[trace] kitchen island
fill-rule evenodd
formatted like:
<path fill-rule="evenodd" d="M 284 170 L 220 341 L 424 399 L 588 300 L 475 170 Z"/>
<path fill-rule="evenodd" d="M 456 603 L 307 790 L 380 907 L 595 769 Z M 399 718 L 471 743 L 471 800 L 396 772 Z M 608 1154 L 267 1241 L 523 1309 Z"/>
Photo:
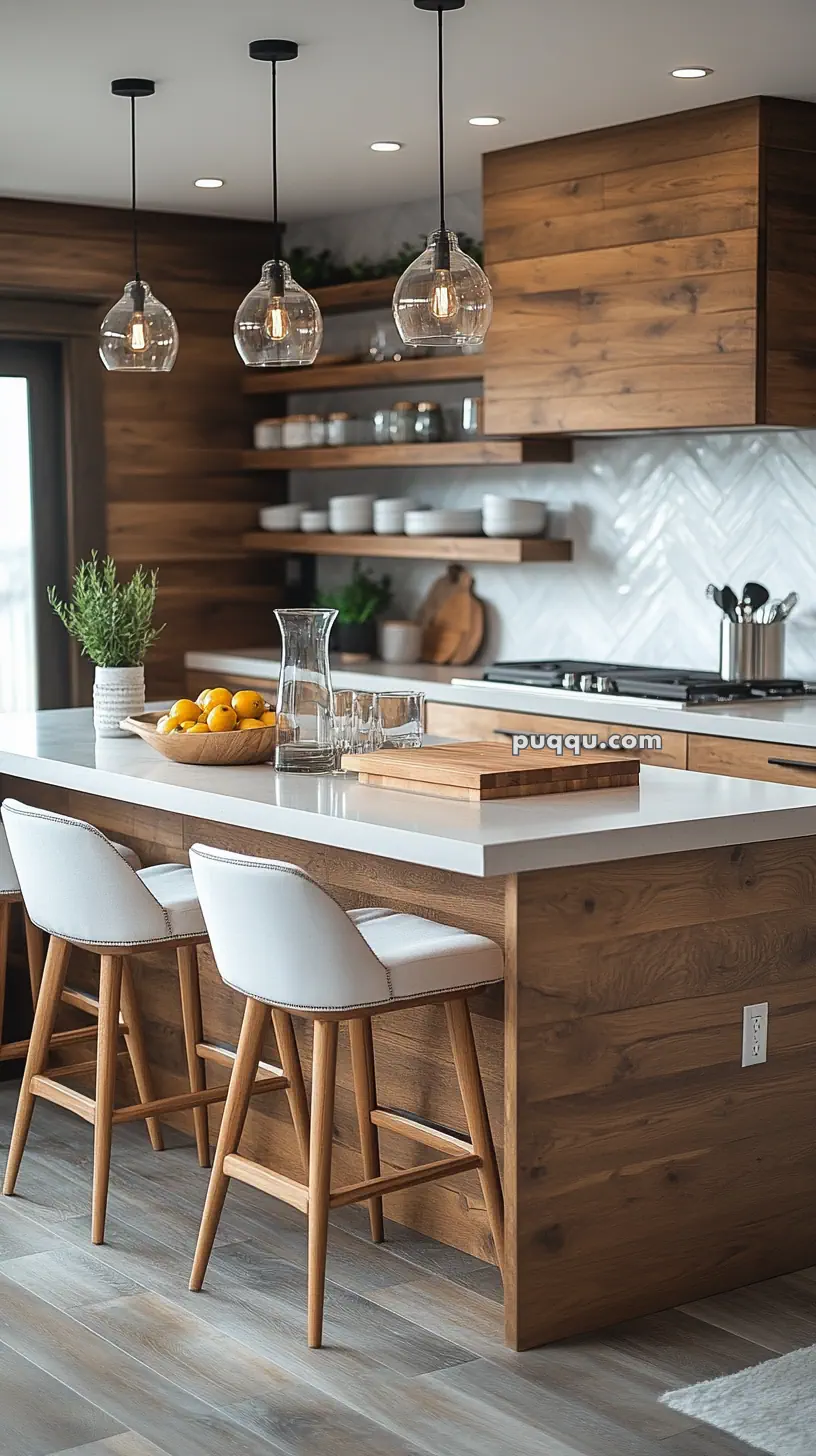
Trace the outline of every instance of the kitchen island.
<path fill-rule="evenodd" d="M 507 1343 L 522 1349 L 816 1262 L 814 1117 L 816 1082 L 816 792 L 790 786 L 644 767 L 639 788 L 477 805 L 366 787 L 347 777 L 278 775 L 270 767 L 209 769 L 173 765 L 136 739 L 95 742 L 88 710 L 0 717 L 0 792 L 85 818 L 134 847 L 145 862 L 182 861 L 195 841 L 291 860 L 312 873 L 346 907 L 378 903 L 482 932 L 502 944 L 506 962 L 505 992 L 473 1000 L 474 1024 L 493 1126 L 503 1163 L 507 1216 L 505 1309 Z M 432 1006 L 400 1012 L 375 1025 L 379 1102 L 461 1129 L 462 1116 L 440 1009 Z M 402 1191 L 386 1201 L 388 1216 L 485 1259 L 492 1257 L 484 1207 L 475 1178 Z M 170 959 L 153 953 L 134 962 L 158 1093 L 182 1091 L 186 1069 Z M 267 1097 L 252 1108 L 245 1149 L 292 1176 L 298 1173 L 297 1148 L 282 1105 Z M 235 1045 L 242 1000 L 221 983 L 207 949 L 200 954 L 206 1039 Z M 341 1056 L 335 1128 L 337 1180 L 358 1178 L 359 1155 L 348 1052 Z M 769 1054 L 765 1065 L 741 1068 L 743 1006 L 770 1003 Z M 395 1138 L 382 1136 L 383 1172 L 406 1166 L 413 1150 Z M 307 1081 L 311 1070 L 307 1031 L 299 1027 Z M 258 947 L 259 957 L 275 958 L 275 944 Z"/>

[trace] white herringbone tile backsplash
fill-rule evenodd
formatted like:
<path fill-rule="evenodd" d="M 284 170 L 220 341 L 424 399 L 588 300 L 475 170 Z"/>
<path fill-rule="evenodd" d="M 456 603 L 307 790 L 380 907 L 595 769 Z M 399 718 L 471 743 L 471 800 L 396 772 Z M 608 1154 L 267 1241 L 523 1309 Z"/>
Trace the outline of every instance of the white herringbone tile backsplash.
<path fill-rule="evenodd" d="M 428 504 L 472 505 L 492 490 L 547 500 L 552 508 L 552 534 L 574 540 L 574 559 L 569 565 L 474 566 L 477 592 L 488 605 L 488 635 L 482 657 L 487 660 L 564 655 L 696 668 L 717 667 L 719 613 L 705 597 L 706 583 L 729 581 L 739 593 L 745 578 L 764 581 L 774 596 L 797 590 L 802 601 L 789 625 L 786 668 L 789 675 L 816 676 L 816 432 L 760 432 L 728 434 L 615 438 L 577 441 L 574 464 L 506 470 L 374 471 L 293 477 L 294 494 L 317 503 L 332 495 L 366 490 L 381 495 L 406 495 Z M 436 563 L 374 563 L 372 568 L 391 572 L 399 609 L 411 612 L 442 568 Z M 322 586 L 344 579 L 348 562 L 323 561 L 319 572 Z"/>

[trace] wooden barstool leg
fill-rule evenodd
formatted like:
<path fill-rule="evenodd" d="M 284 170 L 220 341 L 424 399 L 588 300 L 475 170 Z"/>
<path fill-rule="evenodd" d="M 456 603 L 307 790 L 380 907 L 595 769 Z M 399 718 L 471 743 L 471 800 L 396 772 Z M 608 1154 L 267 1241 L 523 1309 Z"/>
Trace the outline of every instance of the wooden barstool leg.
<path fill-rule="evenodd" d="M 377 1105 L 372 1026 L 371 1017 L 362 1017 L 348 1022 L 353 1078 L 364 1175 L 366 1180 L 381 1176 L 378 1128 L 372 1123 L 371 1114 Z M 371 1235 L 375 1243 L 383 1242 L 384 1234 L 382 1197 L 372 1197 L 368 1201 Z"/>
<path fill-rule="evenodd" d="M 94 1150 L 92 1216 L 92 1242 L 96 1245 L 103 1244 L 104 1238 L 112 1138 L 120 1001 L 122 985 L 123 957 L 101 956 L 97 1058 L 96 1105 L 94 1125 Z"/>
<path fill-rule="evenodd" d="M 308 1179 L 309 1161 L 310 1121 L 308 1104 L 300 1059 L 291 1014 L 276 1008 L 272 1012 L 274 1031 L 282 1068 L 290 1084 L 286 1091 L 287 1098 L 295 1130 L 305 1175 Z"/>
<path fill-rule="evenodd" d="M 32 1000 L 32 1006 L 36 1007 L 41 985 L 44 965 L 44 936 L 42 930 L 32 923 L 26 911 L 24 909 L 24 919 L 28 966 Z"/>
<path fill-rule="evenodd" d="M 5 897 L 0 900 L 0 1048 L 3 1043 L 3 1021 L 5 1005 L 5 995 L 7 968 L 11 906 L 11 900 Z"/>
<path fill-rule="evenodd" d="M 310 1348 L 320 1348 L 322 1343 L 323 1316 L 333 1141 L 333 1127 L 338 1031 L 338 1022 L 317 1019 L 314 1023 L 311 1136 L 310 1141 L 308 1225 L 308 1344 Z"/>
<path fill-rule="evenodd" d="M 51 936 L 41 991 L 38 999 L 10 1145 L 3 1187 L 4 1195 L 13 1194 L 21 1160 L 30 1127 L 35 1098 L 30 1089 L 31 1078 L 45 1071 L 49 1046 L 61 999 L 71 949 L 67 942 Z"/>
<path fill-rule="evenodd" d="M 127 958 L 121 958 L 121 1002 L 123 1014 L 128 1030 L 125 1034 L 125 1040 L 131 1063 L 139 1099 L 142 1103 L 154 1101 L 153 1082 L 130 962 Z M 152 1147 L 156 1151 L 164 1151 L 164 1143 L 159 1120 L 154 1116 L 145 1120 Z"/>
<path fill-rule="evenodd" d="M 469 1008 L 466 999 L 457 999 L 445 1003 L 445 1008 L 451 1046 L 470 1137 L 475 1152 L 482 1160 L 478 1173 L 493 1238 L 499 1269 L 503 1273 L 504 1251 L 504 1218 L 503 1199 L 494 1144 L 488 1116 L 484 1091 L 473 1034 Z"/>
<path fill-rule="evenodd" d="M 218 1227 L 229 1180 L 222 1170 L 226 1155 L 237 1152 L 260 1059 L 263 1039 L 269 1020 L 269 1006 L 248 998 L 246 1006 L 235 1060 L 223 1113 L 195 1254 L 189 1288 L 195 1292 L 201 1289 Z"/>
<path fill-rule="evenodd" d="M 204 1091 L 206 1085 L 205 1061 L 198 1055 L 197 1047 L 203 1040 L 203 1030 L 198 957 L 195 945 L 182 945 L 177 948 L 177 955 L 184 1039 L 190 1092 Z M 200 1166 L 209 1168 L 210 1162 L 208 1120 L 207 1107 L 201 1106 L 193 1108 L 193 1119 L 197 1152 Z"/>

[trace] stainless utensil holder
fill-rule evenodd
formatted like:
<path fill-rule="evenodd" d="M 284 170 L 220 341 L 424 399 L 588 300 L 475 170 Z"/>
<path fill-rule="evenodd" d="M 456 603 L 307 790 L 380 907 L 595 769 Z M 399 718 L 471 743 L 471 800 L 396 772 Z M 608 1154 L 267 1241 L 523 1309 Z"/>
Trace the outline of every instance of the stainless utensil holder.
<path fill-rule="evenodd" d="M 733 622 L 725 616 L 721 623 L 720 646 L 720 672 L 723 679 L 729 681 L 771 680 L 784 678 L 785 622 L 781 621 L 766 624 L 754 622 Z"/>

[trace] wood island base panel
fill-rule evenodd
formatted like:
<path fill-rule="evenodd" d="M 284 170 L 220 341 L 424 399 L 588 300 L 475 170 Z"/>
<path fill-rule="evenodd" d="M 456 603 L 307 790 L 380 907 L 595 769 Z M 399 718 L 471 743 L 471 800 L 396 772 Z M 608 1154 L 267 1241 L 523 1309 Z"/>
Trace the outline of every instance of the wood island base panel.
<path fill-rule="evenodd" d="M 816 1263 L 816 1056 L 816 838 L 804 837 L 541 870 L 486 879 L 207 821 L 4 774 L 1 794 L 84 818 L 134 847 L 146 863 L 183 860 L 194 841 L 291 860 L 315 875 L 346 908 L 375 903 L 449 922 L 497 939 L 506 956 L 506 992 L 473 1000 L 475 1035 L 503 1174 L 506 1202 L 506 1340 L 523 1350 Z M 430 1006 L 374 1021 L 379 1102 L 462 1131 L 463 1117 L 441 1009 Z M 493 1258 L 484 1205 L 475 1174 L 396 1193 L 386 1203 L 387 1216 L 484 1259 Z M 170 957 L 154 953 L 133 962 L 158 1096 L 185 1090 L 186 1064 Z M 298 1154 L 284 1099 L 260 1098 L 249 1114 L 242 1150 L 291 1176 L 299 1175 Z M 335 1181 L 359 1178 L 360 1159 L 348 1047 L 341 1038 L 335 1129 Z M 205 1038 L 235 1046 L 244 1003 L 221 982 L 206 947 L 201 954 Z M 763 1000 L 770 1005 L 768 1062 L 741 1068 L 742 1007 Z M 423 1155 L 408 1143 L 382 1132 L 383 1173 L 396 1172 Z M 306 1077 L 311 1078 L 309 1027 L 297 1020 Z M 90 970 L 75 953 L 71 983 L 88 985 Z M 88 1050 L 68 1045 L 58 1054 L 83 1061 Z M 221 1108 L 211 1107 L 209 1136 L 215 1141 Z M 258 958 L 274 960 L 276 946 L 258 945 Z M 209 1065 L 209 1078 L 227 1077 L 227 1069 Z"/>

